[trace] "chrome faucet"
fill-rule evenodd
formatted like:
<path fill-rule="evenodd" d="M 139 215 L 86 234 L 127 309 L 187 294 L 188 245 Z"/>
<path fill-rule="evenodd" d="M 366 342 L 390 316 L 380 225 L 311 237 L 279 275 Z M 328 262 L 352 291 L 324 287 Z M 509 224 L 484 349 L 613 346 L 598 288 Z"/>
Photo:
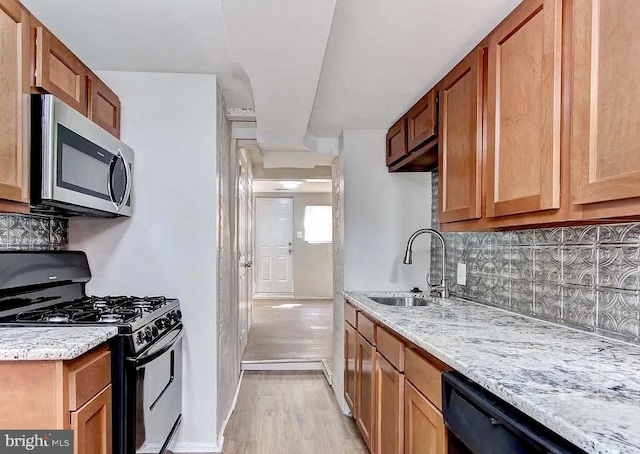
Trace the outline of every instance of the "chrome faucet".
<path fill-rule="evenodd" d="M 428 233 L 439 239 L 442 246 L 442 280 L 440 284 L 434 285 L 430 285 L 430 293 L 439 293 L 442 298 L 449 298 L 448 283 L 446 276 L 446 246 L 444 238 L 439 232 L 433 229 L 424 228 L 417 231 L 412 234 L 409 239 L 407 245 L 403 262 L 404 264 L 408 265 L 412 264 L 412 249 L 413 243 L 417 237 L 423 234 Z"/>

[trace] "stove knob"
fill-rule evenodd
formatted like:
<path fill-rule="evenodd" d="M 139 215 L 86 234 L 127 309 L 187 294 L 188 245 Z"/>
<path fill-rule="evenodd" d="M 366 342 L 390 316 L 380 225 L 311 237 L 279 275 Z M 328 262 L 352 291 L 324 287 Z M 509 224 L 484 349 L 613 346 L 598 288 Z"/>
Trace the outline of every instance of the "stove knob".
<path fill-rule="evenodd" d="M 137 339 L 137 344 L 142 344 L 144 341 L 145 336 L 143 332 L 138 332 Z"/>
<path fill-rule="evenodd" d="M 159 331 L 157 327 L 156 326 L 152 326 L 154 327 L 151 327 L 151 329 L 153 337 L 157 337 L 159 333 Z"/>
<path fill-rule="evenodd" d="M 182 317 L 182 313 L 180 309 L 179 308 L 176 312 L 176 321 L 180 320 Z"/>
<path fill-rule="evenodd" d="M 150 327 L 148 327 L 145 329 L 145 333 L 144 337 L 147 342 L 149 342 L 153 339 L 153 335 L 152 331 Z"/>

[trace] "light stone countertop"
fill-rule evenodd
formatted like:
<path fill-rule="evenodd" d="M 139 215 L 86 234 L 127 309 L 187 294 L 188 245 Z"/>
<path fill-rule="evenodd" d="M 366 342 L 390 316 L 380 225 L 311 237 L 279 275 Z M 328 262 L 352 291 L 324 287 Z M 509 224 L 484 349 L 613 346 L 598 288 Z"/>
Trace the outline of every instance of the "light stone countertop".
<path fill-rule="evenodd" d="M 589 453 L 625 454 L 640 453 L 640 347 L 512 313 L 501 309 L 453 298 L 430 298 L 432 304 L 422 307 L 399 307 L 385 306 L 372 301 L 368 296 L 416 296 L 400 292 L 343 292 L 346 299 L 365 313 L 423 349 L 504 400 Z"/>
<path fill-rule="evenodd" d="M 0 361 L 13 360 L 71 360 L 106 342 L 118 333 L 118 327 L 66 327 L 56 326 L 54 327 L 0 327 Z"/>

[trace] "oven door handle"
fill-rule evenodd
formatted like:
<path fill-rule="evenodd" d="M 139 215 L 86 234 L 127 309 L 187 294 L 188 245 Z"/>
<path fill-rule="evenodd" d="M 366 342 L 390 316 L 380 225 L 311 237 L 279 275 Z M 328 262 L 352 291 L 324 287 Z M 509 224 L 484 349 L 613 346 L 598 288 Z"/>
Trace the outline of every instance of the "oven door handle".
<path fill-rule="evenodd" d="M 136 358 L 128 358 L 127 360 L 135 363 L 136 368 L 143 366 L 153 361 L 165 353 L 173 348 L 176 343 L 180 341 L 183 336 L 183 325 L 181 324 L 164 336 L 164 337 L 168 339 L 163 346 L 156 350 L 154 349 L 147 352 Z M 175 333 L 173 337 L 171 333 Z"/>

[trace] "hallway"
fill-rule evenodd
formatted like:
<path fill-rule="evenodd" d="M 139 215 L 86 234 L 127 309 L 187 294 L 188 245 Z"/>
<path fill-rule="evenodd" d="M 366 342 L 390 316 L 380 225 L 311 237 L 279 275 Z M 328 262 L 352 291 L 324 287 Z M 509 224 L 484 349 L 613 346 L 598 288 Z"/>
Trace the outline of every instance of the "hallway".
<path fill-rule="evenodd" d="M 245 361 L 292 360 L 314 360 L 325 359 L 329 360 L 332 356 L 332 318 L 333 304 L 331 300 L 264 299 L 256 299 L 253 303 L 253 322 L 249 333 L 248 344 L 241 360 Z"/>
<path fill-rule="evenodd" d="M 224 454 L 364 454 L 368 452 L 353 420 L 341 413 L 334 396 L 322 373 L 318 372 L 245 372 L 236 408 L 229 422 L 225 435 Z"/>

